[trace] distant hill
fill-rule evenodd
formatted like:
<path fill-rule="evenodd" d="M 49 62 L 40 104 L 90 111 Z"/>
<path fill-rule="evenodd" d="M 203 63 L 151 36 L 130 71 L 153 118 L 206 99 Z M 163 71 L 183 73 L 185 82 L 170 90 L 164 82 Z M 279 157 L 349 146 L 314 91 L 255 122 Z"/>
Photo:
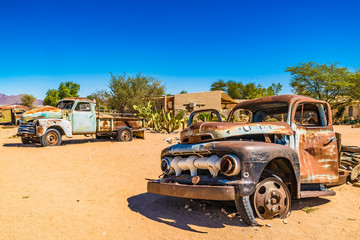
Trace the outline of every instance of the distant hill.
<path fill-rule="evenodd" d="M 0 106 L 3 105 L 20 104 L 21 102 L 21 97 L 25 94 L 15 95 L 8 95 L 10 96 L 0 93 Z M 34 105 L 39 106 L 43 105 L 43 100 L 37 99 L 36 99 L 34 103 Z"/>

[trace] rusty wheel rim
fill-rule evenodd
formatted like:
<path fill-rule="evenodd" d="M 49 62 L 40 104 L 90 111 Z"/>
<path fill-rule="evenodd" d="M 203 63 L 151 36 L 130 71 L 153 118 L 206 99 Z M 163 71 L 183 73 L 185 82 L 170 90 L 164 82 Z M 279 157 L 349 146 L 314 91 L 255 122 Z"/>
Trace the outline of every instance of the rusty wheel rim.
<path fill-rule="evenodd" d="M 127 130 L 123 130 L 121 133 L 121 139 L 126 142 L 127 141 L 129 141 L 131 135 L 129 131 Z"/>
<path fill-rule="evenodd" d="M 48 133 L 46 137 L 46 142 L 47 140 L 48 145 L 53 146 L 57 144 L 58 140 L 58 136 L 55 132 L 51 132 L 49 133 Z"/>
<path fill-rule="evenodd" d="M 285 218 L 289 214 L 290 208 L 290 202 L 291 198 L 290 193 L 286 185 L 280 180 L 276 178 L 272 177 L 264 180 L 258 184 L 254 193 L 253 204 L 254 202 L 254 208 L 259 218 L 264 219 L 271 219 L 277 216 L 281 218 Z"/>

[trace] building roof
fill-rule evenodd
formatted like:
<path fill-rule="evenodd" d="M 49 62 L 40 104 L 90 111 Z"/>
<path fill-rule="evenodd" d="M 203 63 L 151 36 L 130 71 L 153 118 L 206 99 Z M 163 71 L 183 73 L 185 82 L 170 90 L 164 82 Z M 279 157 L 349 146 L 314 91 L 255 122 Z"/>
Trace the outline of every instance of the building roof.
<path fill-rule="evenodd" d="M 233 99 L 228 95 L 226 93 L 222 92 L 221 95 L 221 104 L 237 104 L 238 102 Z"/>

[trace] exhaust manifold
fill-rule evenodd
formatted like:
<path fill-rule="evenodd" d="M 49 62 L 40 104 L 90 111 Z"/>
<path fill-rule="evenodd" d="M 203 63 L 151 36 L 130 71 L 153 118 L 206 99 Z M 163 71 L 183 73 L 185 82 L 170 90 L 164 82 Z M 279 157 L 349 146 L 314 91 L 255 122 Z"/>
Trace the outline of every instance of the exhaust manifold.
<path fill-rule="evenodd" d="M 206 169 L 210 171 L 212 177 L 216 177 L 219 171 L 223 174 L 229 176 L 234 176 L 240 173 L 240 160 L 236 155 L 230 154 L 228 155 L 224 155 L 221 159 L 217 155 L 213 155 L 209 157 L 199 157 L 195 155 L 192 155 L 186 158 L 180 156 L 172 157 L 166 157 L 161 160 L 161 168 L 164 173 L 168 175 L 175 173 L 176 176 L 180 176 L 182 171 L 189 170 L 192 176 L 197 176 L 197 169 Z"/>

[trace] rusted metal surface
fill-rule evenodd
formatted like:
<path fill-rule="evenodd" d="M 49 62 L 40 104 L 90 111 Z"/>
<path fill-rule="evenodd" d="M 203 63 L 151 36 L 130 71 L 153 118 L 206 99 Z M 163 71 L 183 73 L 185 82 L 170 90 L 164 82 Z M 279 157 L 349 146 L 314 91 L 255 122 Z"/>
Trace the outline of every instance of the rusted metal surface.
<path fill-rule="evenodd" d="M 48 129 L 51 128 L 58 128 L 62 130 L 64 134 L 68 137 L 72 137 L 72 128 L 71 124 L 68 120 L 64 119 L 37 119 L 38 123 L 36 129 L 36 136 L 39 137 L 40 137 L 45 134 Z"/>
<path fill-rule="evenodd" d="M 16 125 L 19 123 L 21 116 L 24 112 L 28 111 L 30 109 L 26 106 L 20 105 L 3 105 L 5 106 L 0 106 L 0 122 L 3 123 L 11 123 Z"/>
<path fill-rule="evenodd" d="M 24 109 L 26 111 L 30 110 L 29 109 L 27 106 L 19 105 L 3 105 L 5 106 L 0 106 L 0 110 L 16 109 Z"/>
<path fill-rule="evenodd" d="M 269 134 L 288 135 L 292 135 L 293 131 L 289 124 L 284 122 L 275 122 L 269 123 L 265 122 L 257 123 L 239 123 L 217 122 L 200 122 L 192 125 L 183 131 L 181 132 L 180 139 L 182 143 L 193 143 L 214 140 L 234 137 L 239 136 L 258 134 Z"/>
<path fill-rule="evenodd" d="M 218 122 L 222 122 L 222 119 L 220 114 L 217 110 L 213 109 L 204 109 L 200 110 L 192 112 L 190 116 L 189 117 L 188 126 L 192 125 L 193 123 L 194 117 L 199 114 L 202 113 L 208 112 L 212 115 L 211 116 L 215 115 L 217 118 Z"/>
<path fill-rule="evenodd" d="M 260 219 L 271 219 L 277 216 L 281 218 L 286 217 L 291 209 L 291 197 L 287 187 L 283 182 L 276 178 L 272 177 L 264 180 L 258 184 L 254 193 L 253 202 L 255 210 Z"/>
<path fill-rule="evenodd" d="M 151 193 L 169 196 L 185 198 L 200 199 L 211 200 L 228 201 L 235 200 L 235 191 L 234 187 L 230 186 L 226 186 L 194 185 L 189 185 L 174 183 L 161 183 L 149 181 L 147 185 L 147 191 Z"/>
<path fill-rule="evenodd" d="M 301 183 L 328 183 L 337 182 L 339 173 L 338 156 L 338 151 L 335 133 L 333 128 L 330 105 L 323 101 L 305 99 L 301 99 L 295 103 L 291 110 L 291 126 L 296 133 L 294 136 L 294 143 L 293 147 L 298 153 L 301 165 Z M 326 109 L 319 108 L 319 121 L 325 121 L 321 119 L 326 117 L 326 121 L 319 126 L 304 126 L 300 123 L 296 123 L 295 116 L 298 107 L 305 104 L 311 105 L 316 103 L 319 103 L 325 105 Z"/>
<path fill-rule="evenodd" d="M 61 100 L 69 100 L 78 101 L 93 102 L 92 100 L 82 97 L 68 97 Z"/>
<path fill-rule="evenodd" d="M 124 127 L 129 127 L 133 129 L 134 130 L 143 128 L 143 122 L 141 118 L 116 118 L 112 117 L 114 118 L 98 118 L 97 121 L 98 131 L 101 132 L 109 132 L 117 131 L 119 128 Z"/>
<path fill-rule="evenodd" d="M 280 95 L 276 96 L 272 96 L 255 99 L 244 101 L 237 104 L 234 108 L 229 115 L 230 117 L 234 111 L 238 109 L 248 108 L 252 108 L 260 104 L 267 103 L 277 103 L 275 102 L 281 103 L 285 103 L 289 106 L 291 106 L 296 102 L 300 101 L 304 101 L 316 103 L 326 103 L 326 102 L 318 100 L 308 97 L 297 95 Z M 232 120 L 229 116 L 228 121 Z"/>
<path fill-rule="evenodd" d="M 62 110 L 58 108 L 49 106 L 46 106 L 38 108 L 25 112 L 21 117 L 22 123 L 26 123 L 30 121 L 32 121 L 36 119 L 61 119 L 62 117 Z"/>
<path fill-rule="evenodd" d="M 338 181 L 338 152 L 336 142 L 331 140 L 335 136 L 331 126 L 326 128 L 306 128 L 298 126 L 296 131 L 297 133 L 296 138 L 298 141 L 298 151 L 301 167 L 301 183 L 329 183 Z"/>
<path fill-rule="evenodd" d="M 211 156 L 211 154 L 215 154 L 220 157 L 227 153 L 235 153 L 239 158 L 241 162 L 241 170 L 237 178 L 242 180 L 242 182 L 237 182 L 236 185 L 241 185 L 245 183 L 246 187 L 242 187 L 239 191 L 241 196 L 251 195 L 255 189 L 256 184 L 259 180 L 262 172 L 268 165 L 271 160 L 278 159 L 283 159 L 287 164 L 288 171 L 293 171 L 294 175 L 289 176 L 289 183 L 293 186 L 294 190 L 300 189 L 300 165 L 297 153 L 292 149 L 290 147 L 278 144 L 252 141 L 234 141 L 218 141 L 206 143 L 188 144 L 177 144 L 167 148 L 162 151 L 161 158 L 173 156 L 180 156 L 184 157 L 194 155 L 206 158 L 206 156 Z M 221 175 L 222 179 L 228 179 L 228 177 Z M 296 193 L 293 194 L 297 197 Z"/>
<path fill-rule="evenodd" d="M 322 197 L 323 196 L 332 196 L 336 195 L 336 192 L 332 190 L 326 190 L 324 191 L 304 191 L 300 192 L 300 197 L 303 198 Z"/>

